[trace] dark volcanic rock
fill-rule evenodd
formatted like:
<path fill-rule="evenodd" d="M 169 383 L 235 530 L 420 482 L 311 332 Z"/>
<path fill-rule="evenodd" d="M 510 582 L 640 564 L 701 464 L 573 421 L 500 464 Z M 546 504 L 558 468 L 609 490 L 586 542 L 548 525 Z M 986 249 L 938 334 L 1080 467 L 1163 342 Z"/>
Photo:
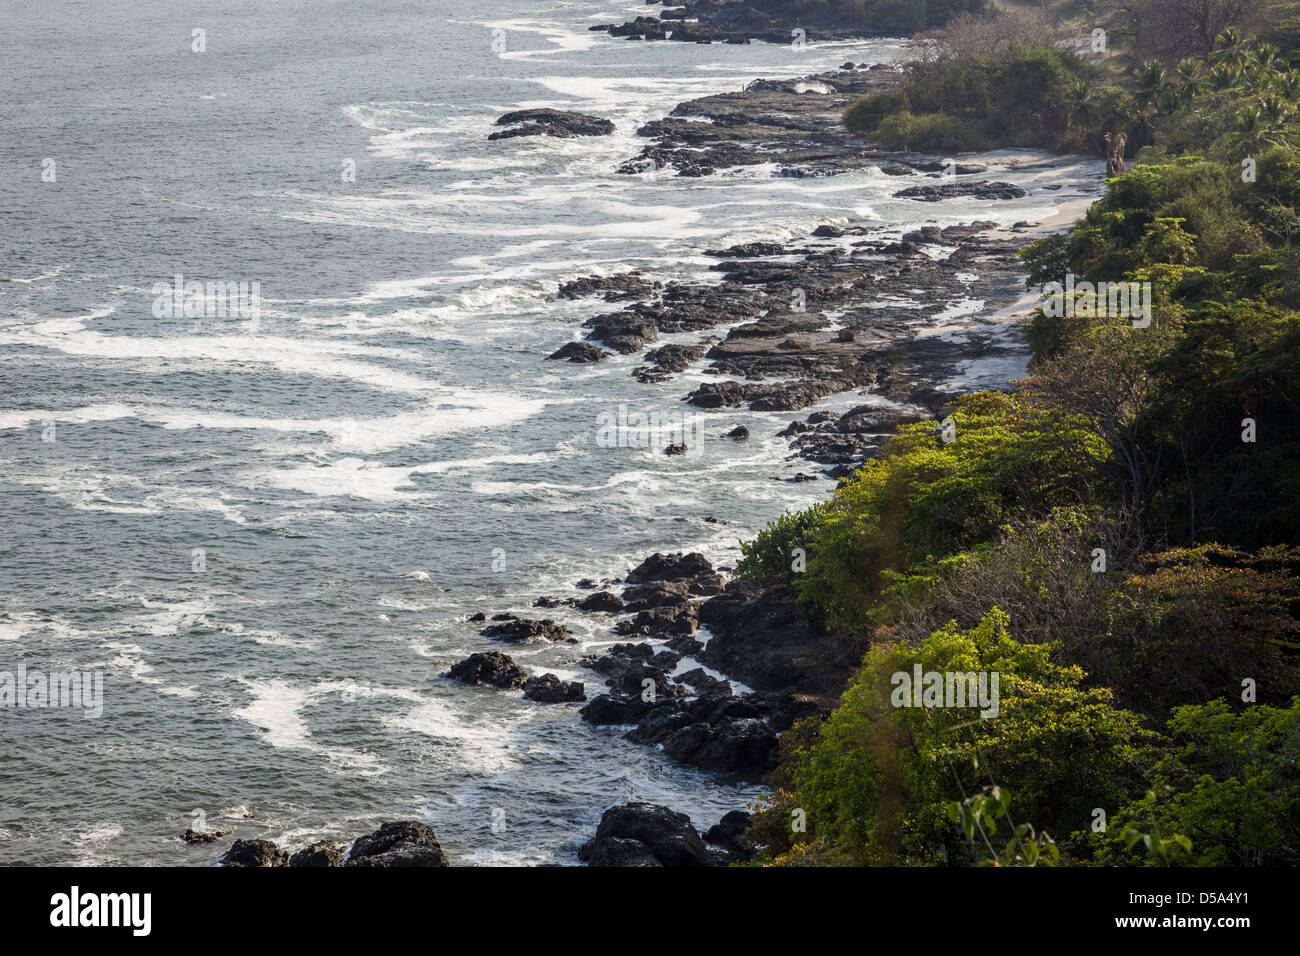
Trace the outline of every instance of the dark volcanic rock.
<path fill-rule="evenodd" d="M 589 296 L 599 296 L 608 301 L 615 301 L 645 297 L 662 288 L 662 282 L 648 280 L 635 270 L 627 273 L 605 276 L 591 276 L 567 281 L 558 288 L 557 297 L 567 299 L 576 299 Z"/>
<path fill-rule="evenodd" d="M 588 335 L 590 339 L 603 342 L 607 347 L 622 354 L 629 354 L 639 351 L 647 345 L 657 340 L 659 330 L 653 318 L 633 312 L 623 312 L 597 317 L 583 324 L 591 330 Z"/>
<path fill-rule="evenodd" d="M 621 635 L 630 636 L 677 636 L 694 634 L 698 628 L 698 609 L 692 602 L 672 605 L 661 605 L 653 609 L 639 611 L 633 618 L 620 621 L 616 627 L 616 632 Z"/>
<path fill-rule="evenodd" d="M 681 344 L 670 344 L 652 350 L 645 354 L 645 359 L 649 364 L 633 371 L 634 377 L 643 382 L 656 382 L 665 381 L 671 374 L 683 371 L 705 354 L 708 346 L 704 344 L 685 345 Z"/>
<path fill-rule="evenodd" d="M 745 841 L 745 835 L 752 821 L 751 813 L 738 810 L 728 813 L 703 835 L 706 842 L 734 854 L 736 859 L 747 860 L 752 856 L 752 851 Z"/>
<path fill-rule="evenodd" d="M 593 840 L 579 850 L 579 855 L 590 867 L 662 867 L 663 865 L 646 845 L 637 840 L 612 837 L 597 841 Z"/>
<path fill-rule="evenodd" d="M 739 425 L 724 436 L 734 440 L 741 440 L 748 439 L 750 435 L 749 429 L 743 425 Z"/>
<path fill-rule="evenodd" d="M 687 603 L 692 592 L 693 579 L 679 581 L 664 581 L 635 585 L 625 588 L 623 595 L 626 611 L 631 612 L 651 609 L 665 605 L 676 606 Z"/>
<path fill-rule="evenodd" d="M 635 724 L 650 711 L 651 705 L 638 696 L 602 694 L 590 701 L 580 712 L 581 717 L 591 723 L 598 725 L 616 725 Z"/>
<path fill-rule="evenodd" d="M 724 692 L 729 694 L 731 690 L 730 683 L 719 679 L 709 674 L 701 667 L 697 667 L 691 670 L 676 676 L 676 680 L 686 684 L 699 692 L 719 693 Z"/>
<path fill-rule="evenodd" d="M 452 679 L 473 684 L 482 684 L 502 688 L 514 688 L 523 686 L 529 676 L 510 657 L 500 652 L 479 652 L 452 666 L 445 676 Z"/>
<path fill-rule="evenodd" d="M 851 665 L 844 658 L 846 642 L 838 636 L 821 633 L 808 624 L 784 586 L 732 581 L 724 593 L 709 599 L 700 607 L 700 623 L 709 628 L 713 636 L 698 657 L 705 664 L 760 691 L 790 691 L 819 696 L 837 695 Z"/>
<path fill-rule="evenodd" d="M 529 678 L 524 685 L 524 697 L 542 703 L 556 703 L 585 701 L 584 685 L 580 682 L 563 682 L 555 674 L 547 673 L 537 677 Z"/>
<path fill-rule="evenodd" d="M 692 825 L 688 816 L 657 805 L 635 802 L 609 808 L 603 815 L 595 836 L 578 850 L 578 857 L 592 865 L 654 865 L 645 861 L 645 854 L 637 853 L 629 844 L 640 844 L 660 866 L 709 866 L 719 862 L 717 855 L 711 852 Z M 611 846 L 611 841 L 623 841 Z"/>
<path fill-rule="evenodd" d="M 697 552 L 685 554 L 681 553 L 669 554 L 657 553 L 646 559 L 636 568 L 627 574 L 626 581 L 631 584 L 638 584 L 652 582 L 677 581 L 714 573 L 713 567 L 703 555 Z"/>
<path fill-rule="evenodd" d="M 724 250 L 706 250 L 704 255 L 717 258 L 746 258 L 779 256 L 787 254 L 786 248 L 778 242 L 751 242 L 731 246 Z"/>
<path fill-rule="evenodd" d="M 190 845 L 201 845 L 214 842 L 227 834 L 228 831 L 195 831 L 192 829 L 187 829 L 181 838 L 186 843 Z"/>
<path fill-rule="evenodd" d="M 940 185 L 924 185 L 911 187 L 894 194 L 894 198 L 907 198 L 928 202 L 938 202 L 946 199 L 966 197 L 988 200 L 1003 200 L 1021 198 L 1029 194 L 1022 188 L 1009 183 L 980 181 L 976 182 L 948 183 Z"/>
<path fill-rule="evenodd" d="M 522 642 L 540 640 L 555 642 L 575 642 L 567 628 L 548 619 L 539 620 L 521 619 L 510 617 L 502 623 L 489 626 L 481 631 L 482 636 L 510 642 Z"/>
<path fill-rule="evenodd" d="M 236 840 L 222 858 L 220 865 L 230 867 L 281 867 L 287 864 L 288 854 L 281 850 L 271 841 L 257 839 L 253 840 Z"/>
<path fill-rule="evenodd" d="M 569 342 L 546 357 L 551 360 L 567 360 L 573 363 L 591 363 L 601 361 L 608 357 L 608 352 L 589 342 Z"/>
<path fill-rule="evenodd" d="M 721 773 L 735 772 L 760 773 L 769 771 L 776 766 L 778 737 L 761 718 L 742 718 L 738 719 L 726 719 L 715 725 L 700 722 L 681 728 L 663 742 L 664 751 L 675 759 Z"/>
<path fill-rule="evenodd" d="M 623 601 L 617 596 L 611 592 L 606 590 L 597 591 L 578 602 L 575 606 L 579 610 L 591 612 L 603 612 L 618 613 L 624 609 Z"/>
<path fill-rule="evenodd" d="M 356 839 L 352 847 L 345 866 L 372 867 L 444 867 L 450 864 L 431 827 L 416 821 L 402 821 L 382 824 L 376 831 Z"/>
<path fill-rule="evenodd" d="M 608 135 L 614 131 L 614 124 L 609 120 L 581 113 L 542 108 L 521 110 L 509 112 L 497 119 L 495 125 L 507 128 L 489 134 L 489 141 L 522 136 L 545 135 L 557 137 L 590 136 Z"/>
<path fill-rule="evenodd" d="M 288 859 L 288 867 L 338 867 L 342 865 L 344 854 L 344 847 L 337 843 L 329 841 L 320 841 L 296 852 Z"/>
<path fill-rule="evenodd" d="M 694 637 L 673 637 L 665 646 L 680 654 L 698 654 L 703 648 L 703 643 L 694 639 Z"/>
<path fill-rule="evenodd" d="M 688 402 L 702 408 L 738 407 L 744 404 L 755 390 L 755 386 L 732 382 L 723 382 L 719 383 L 707 383 L 699 387 L 688 396 Z"/>

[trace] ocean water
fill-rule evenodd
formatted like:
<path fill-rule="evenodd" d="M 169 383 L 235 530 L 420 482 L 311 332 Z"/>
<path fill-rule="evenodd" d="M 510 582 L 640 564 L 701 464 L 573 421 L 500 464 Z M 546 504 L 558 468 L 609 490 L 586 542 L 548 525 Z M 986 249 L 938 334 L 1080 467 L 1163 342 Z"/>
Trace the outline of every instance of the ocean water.
<path fill-rule="evenodd" d="M 1065 182 L 1066 189 L 1007 203 L 920 204 L 889 198 L 899 183 L 873 170 L 828 179 L 781 179 L 766 166 L 700 179 L 612 171 L 644 145 L 634 129 L 694 96 L 901 54 L 901 40 L 784 47 L 625 42 L 585 28 L 645 13 L 643 3 L 278 0 L 273 3 L 139 0 L 69 4 L 38 0 L 7 10 L 0 60 L 0 671 L 101 671 L 103 716 L 70 709 L 0 708 L 0 864 L 210 864 L 226 843 L 189 848 L 177 835 L 199 824 L 296 848 L 319 838 L 350 839 L 389 819 L 420 818 L 432 824 L 457 864 L 568 864 L 609 804 L 644 799 L 686 811 L 702 829 L 757 798 L 757 785 L 693 770 L 577 719 L 576 712 L 438 676 L 469 652 L 496 648 L 463 619 L 476 610 L 552 617 L 573 627 L 580 644 L 505 648 L 527 668 L 599 684 L 576 660 L 614 641 L 604 617 L 529 608 L 536 596 L 574 596 L 577 579 L 618 577 L 652 550 L 700 549 L 725 568 L 742 540 L 783 511 L 825 497 L 830 484 L 774 481 L 804 469 L 775 434 L 793 414 L 711 413 L 699 455 L 668 458 L 658 448 L 605 448 L 596 440 L 602 414 L 680 412 L 696 371 L 655 386 L 634 381 L 635 355 L 586 366 L 541 361 L 609 304 L 552 300 L 561 281 L 635 266 L 662 280 L 709 275 L 702 250 L 754 239 L 800 237 L 822 222 L 866 222 L 902 232 L 921 222 L 1040 220 L 1097 186 L 1095 163 L 1040 163 L 999 179 Z M 538 105 L 584 110 L 616 122 L 609 138 L 486 140 L 492 121 L 505 110 Z M 258 283 L 260 317 L 172 315 L 155 301 L 178 274 L 183 280 Z M 716 437 L 743 422 L 755 437 L 740 444 Z M 821 406 L 841 409 L 867 399 L 849 394 Z"/>

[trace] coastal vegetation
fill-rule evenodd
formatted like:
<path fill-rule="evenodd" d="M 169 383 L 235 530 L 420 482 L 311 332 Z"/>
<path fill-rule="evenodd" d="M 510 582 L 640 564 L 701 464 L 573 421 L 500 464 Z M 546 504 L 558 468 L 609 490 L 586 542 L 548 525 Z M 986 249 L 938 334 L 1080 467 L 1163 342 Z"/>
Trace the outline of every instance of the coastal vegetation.
<path fill-rule="evenodd" d="M 829 718 L 806 718 L 784 736 L 781 762 L 750 832 L 765 864 L 1062 865 L 1300 865 L 1300 248 L 1300 59 L 1293 46 L 1300 4 L 1205 3 L 1226 19 L 1207 40 L 1193 29 L 1174 31 L 1179 0 L 1147 0 L 1112 15 L 1105 52 L 1058 46 L 1049 20 L 1015 13 L 963 19 L 923 39 L 898 89 L 855 102 L 844 122 L 882 145 L 938 151 L 1017 145 L 1104 155 L 1105 135 L 1126 135 L 1129 166 L 1071 230 L 1031 242 L 1021 253 L 1031 291 L 1057 283 L 1079 291 L 1076 309 L 1039 308 L 1026 328 L 1031 374 L 1008 391 L 957 396 L 943 421 L 908 424 L 825 503 L 783 517 L 744 545 L 739 576 L 788 588 L 808 621 L 838 637 L 858 668 Z M 999 675 L 998 714 L 897 696 L 896 677 L 916 673 Z M 1150 322 L 1103 308 L 1087 288 L 1118 282 L 1150 285 Z"/>

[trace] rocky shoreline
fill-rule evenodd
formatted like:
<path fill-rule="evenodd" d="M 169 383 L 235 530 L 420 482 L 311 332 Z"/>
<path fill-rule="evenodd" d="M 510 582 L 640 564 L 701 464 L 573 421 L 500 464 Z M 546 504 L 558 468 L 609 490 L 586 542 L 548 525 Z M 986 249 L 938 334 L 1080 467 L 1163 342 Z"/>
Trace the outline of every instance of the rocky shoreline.
<path fill-rule="evenodd" d="M 681 396 L 700 410 L 796 411 L 852 390 L 872 399 L 841 413 L 818 411 L 783 428 L 793 457 L 824 465 L 823 476 L 841 480 L 877 454 L 900 423 L 940 418 L 955 394 L 950 384 L 968 362 L 1007 355 L 1009 315 L 1023 295 L 1023 272 L 1017 256 L 1028 222 L 1004 230 L 990 220 L 951 226 L 924 225 L 900 235 L 866 226 L 825 223 L 798 241 L 751 243 L 707 251 L 720 281 L 656 281 L 636 271 L 573 280 L 558 289 L 560 299 L 598 298 L 620 307 L 583 322 L 582 339 L 564 344 L 548 358 L 582 363 L 603 360 L 609 353 L 642 354 L 644 362 L 631 373 L 640 381 L 667 382 L 691 367 L 719 378 Z M 607 689 L 580 708 L 582 720 L 625 728 L 626 739 L 657 748 L 680 762 L 713 771 L 760 779 L 775 766 L 779 736 L 800 718 L 827 714 L 856 668 L 843 635 L 821 633 L 807 623 L 784 586 L 722 579 L 701 554 L 654 554 L 625 576 L 620 597 L 609 594 L 616 633 L 634 639 L 581 662 L 604 677 Z M 888 70 L 862 70 L 848 63 L 843 69 L 791 81 L 754 81 L 745 90 L 682 103 L 667 117 L 637 131 L 653 141 L 618 171 L 630 174 L 671 167 L 680 176 L 705 176 L 738 166 L 771 165 L 778 176 L 830 175 L 872 167 L 900 180 L 895 197 L 929 204 L 960 196 L 994 203 L 1027 195 L 1019 186 L 976 178 L 986 167 L 935 163 L 872 149 L 845 132 L 839 117 L 853 98 L 897 82 Z M 738 809 L 700 837 L 687 818 L 661 807 L 629 803 L 606 811 L 596 835 L 578 854 L 592 866 L 721 865 L 745 858 L 752 848 L 742 845 L 749 814 Z M 936 314 L 960 314 L 949 335 L 932 334 Z M 660 341 L 676 333 L 705 333 L 703 341 Z M 973 299 L 983 300 L 979 316 L 962 314 L 959 307 Z M 725 436 L 744 441 L 743 426 Z"/>
<path fill-rule="evenodd" d="M 637 271 L 580 278 L 561 285 L 559 299 L 599 299 L 619 307 L 584 321 L 576 339 L 559 345 L 547 358 L 572 363 L 599 362 L 616 353 L 643 357 L 631 374 L 641 382 L 666 382 L 692 368 L 717 378 L 682 395 L 700 410 L 799 411 L 836 394 L 857 391 L 872 399 L 838 416 L 825 411 L 786 427 L 792 455 L 826 467 L 824 475 L 841 479 L 878 452 L 883 442 L 900 423 L 938 415 L 954 395 L 949 385 L 970 362 L 1007 356 L 1008 317 L 1000 314 L 1023 296 L 1023 273 L 1016 255 L 1030 224 L 1001 229 L 992 221 L 978 220 L 959 225 L 925 225 L 901 234 L 868 226 L 824 223 L 801 240 L 754 242 L 708 251 L 718 281 L 658 281 Z M 846 133 L 840 121 L 842 110 L 856 95 L 895 81 L 852 68 L 790 81 L 756 81 L 743 91 L 706 97 L 678 105 L 669 119 L 649 123 L 638 132 L 654 139 L 622 172 L 674 167 L 680 175 L 708 175 L 736 166 L 771 164 L 777 176 L 830 175 L 869 167 L 900 180 L 895 196 L 927 204 L 960 195 L 992 203 L 1027 195 L 1023 187 L 977 178 L 987 167 L 968 163 L 951 166 L 873 149 Z M 933 334 L 933 315 L 960 315 L 941 335 Z M 979 315 L 962 315 L 963 305 L 976 298 L 984 303 Z M 747 433 L 732 431 L 726 437 L 743 440 Z M 807 92 L 818 85 L 834 93 Z"/>
<path fill-rule="evenodd" d="M 535 607 L 566 605 L 594 614 L 609 614 L 612 632 L 631 639 L 579 660 L 606 688 L 587 701 L 585 683 L 563 681 L 551 674 L 531 678 L 511 657 L 498 651 L 477 652 L 449 668 L 447 678 L 509 690 L 523 688 L 525 697 L 544 703 L 582 702 L 578 715 L 593 725 L 619 729 L 628 741 L 659 748 L 677 761 L 709 771 L 758 781 L 776 765 L 779 735 L 801 718 L 827 715 L 853 668 L 840 635 L 821 633 L 804 621 L 791 597 L 781 587 L 725 580 L 700 553 L 655 553 L 618 581 L 578 583 L 593 593 L 582 599 L 538 598 Z M 630 866 L 681 865 L 725 865 L 747 857 L 749 849 L 740 842 L 750 815 L 736 809 L 701 837 L 686 816 L 661 807 L 634 803 L 613 807 L 605 813 L 595 837 L 581 848 L 580 858 L 593 865 Z M 497 614 L 535 641 L 560 641 L 568 631 L 548 620 L 532 620 Z M 480 612 L 466 620 L 481 624 L 490 620 Z M 529 687 L 545 684 L 547 694 L 530 693 Z M 480 631 L 483 637 L 495 638 L 491 624 Z"/>
<path fill-rule="evenodd" d="M 682 4 L 664 5 L 657 16 L 640 16 L 620 24 L 609 23 L 592 26 L 589 30 L 606 32 L 630 40 L 745 44 L 755 40 L 777 44 L 791 44 L 797 42 L 857 39 L 870 32 L 861 24 L 844 24 L 844 14 L 829 8 L 805 7 L 797 12 L 785 6 L 766 11 L 754 3 L 738 3 L 733 0 L 688 0 Z M 647 5 L 659 5 L 661 0 L 647 0 Z"/>
<path fill-rule="evenodd" d="M 778 434 L 789 440 L 790 457 L 816 464 L 823 478 L 843 479 L 877 454 L 900 423 L 940 418 L 956 393 L 951 384 L 970 361 L 1006 357 L 1012 309 L 1024 293 L 1017 253 L 1029 224 L 1003 229 L 990 220 L 956 225 L 923 224 L 901 235 L 867 225 L 824 223 L 802 238 L 706 250 L 718 279 L 661 281 L 635 270 L 575 279 L 558 288 L 559 300 L 600 299 L 612 308 L 587 320 L 546 358 L 581 364 L 637 353 L 643 360 L 631 373 L 638 381 L 665 383 L 691 368 L 718 379 L 681 392 L 682 400 L 702 412 L 731 409 L 796 413 L 834 395 L 857 392 L 867 400 L 840 413 L 823 410 L 793 420 Z M 576 581 L 585 598 L 538 597 L 533 606 L 608 616 L 610 631 L 625 640 L 580 661 L 603 691 L 550 673 L 530 674 L 499 649 L 476 652 L 450 667 L 444 678 L 517 692 L 540 705 L 572 705 L 589 724 L 620 729 L 627 740 L 657 748 L 686 766 L 758 781 L 775 767 L 780 736 L 801 718 L 827 715 L 855 669 L 847 639 L 810 627 L 784 586 L 725 579 L 701 553 L 656 553 L 618 579 Z M 889 69 L 846 68 L 790 81 L 754 81 L 743 91 L 690 100 L 638 132 L 652 141 L 618 171 L 629 174 L 671 168 L 680 176 L 716 175 L 734 167 L 770 164 L 777 176 L 832 175 L 871 167 L 899 180 L 896 197 L 930 204 L 958 195 L 992 203 L 1025 195 L 1022 187 L 975 178 L 988 170 L 976 164 L 953 167 L 874 149 L 845 132 L 839 117 L 852 98 L 896 83 Z M 747 859 L 748 812 L 737 808 L 701 835 L 685 815 L 649 804 L 631 803 L 610 807 L 578 858 L 594 866 L 713 866 Z M 350 846 L 317 844 L 290 855 L 267 841 L 237 841 L 222 859 L 226 866 L 447 866 L 432 829 L 410 821 L 388 824 Z M 485 639 L 506 643 L 574 643 L 568 628 L 552 619 L 484 611 L 467 618 Z M 525 110 L 503 116 L 493 137 L 603 135 L 610 130 L 598 116 Z M 718 436 L 744 442 L 749 430 L 742 425 Z M 959 308 L 973 299 L 984 302 L 978 316 Z M 935 335 L 936 315 L 956 315 Z M 639 19 L 640 37 L 654 32 Z"/>

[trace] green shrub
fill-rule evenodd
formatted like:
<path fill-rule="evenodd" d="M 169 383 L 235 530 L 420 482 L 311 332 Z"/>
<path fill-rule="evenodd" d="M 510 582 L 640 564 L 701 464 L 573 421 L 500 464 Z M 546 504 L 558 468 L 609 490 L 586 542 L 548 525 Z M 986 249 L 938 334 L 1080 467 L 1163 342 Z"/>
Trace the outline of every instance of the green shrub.
<path fill-rule="evenodd" d="M 898 91 L 875 94 L 869 94 L 858 99 L 845 112 L 843 121 L 850 131 L 866 136 L 874 134 L 882 119 L 891 114 L 906 111 L 909 103 L 905 92 Z"/>
<path fill-rule="evenodd" d="M 1177 708 L 1167 725 L 1176 745 L 1156 766 L 1153 784 L 1145 797 L 1129 802 L 1110 817 L 1104 832 L 1090 835 L 1098 863 L 1106 865 L 1155 865 L 1162 861 L 1145 856 L 1139 847 L 1127 848 L 1124 833 L 1130 830 L 1185 835 L 1191 848 L 1173 847 L 1169 863 L 1202 866 L 1300 866 L 1300 700 L 1295 697 L 1287 708 L 1255 705 L 1234 713 L 1224 700 Z"/>
<path fill-rule="evenodd" d="M 942 113 L 918 115 L 903 111 L 888 115 L 880 121 L 872 138 L 887 149 L 929 152 L 949 152 L 978 150 L 985 147 L 986 141 L 969 123 Z"/>
<path fill-rule="evenodd" d="M 888 571 L 905 571 L 924 561 L 954 555 L 992 537 L 999 526 L 1014 512 L 1047 510 L 1086 495 L 1089 470 L 1076 449 L 1090 441 L 1083 433 L 1075 443 L 1067 439 L 1080 432 L 1079 423 L 1043 414 L 1011 395 L 988 392 L 962 397 L 952 415 L 953 440 L 947 442 L 935 422 L 901 426 L 882 457 L 870 462 L 844 483 L 820 513 L 807 537 L 809 549 L 808 571 L 795 580 L 802 600 L 817 607 L 832 627 L 857 630 L 871 627 Z"/>
<path fill-rule="evenodd" d="M 916 863 L 960 862 L 964 846 L 954 838 L 948 807 L 995 780 L 1016 794 L 1016 814 L 1048 833 L 1068 833 L 1088 824 L 1094 806 L 1118 806 L 1142 790 L 1141 767 L 1151 762 L 1157 736 L 1141 728 L 1138 716 L 1112 707 L 1109 690 L 1081 688 L 1082 670 L 1053 664 L 1047 646 L 1021 644 L 1010 637 L 1008 618 L 995 608 L 973 629 L 942 628 L 917 647 L 877 646 L 868 653 L 861 673 L 817 736 L 796 752 L 790 792 L 769 811 L 785 817 L 791 807 L 805 810 L 808 833 L 772 850 L 799 858 L 820 857 L 855 863 Z M 912 674 L 915 664 L 925 672 L 986 672 L 999 674 L 997 715 L 983 719 L 971 708 L 894 707 L 894 673 Z"/>

